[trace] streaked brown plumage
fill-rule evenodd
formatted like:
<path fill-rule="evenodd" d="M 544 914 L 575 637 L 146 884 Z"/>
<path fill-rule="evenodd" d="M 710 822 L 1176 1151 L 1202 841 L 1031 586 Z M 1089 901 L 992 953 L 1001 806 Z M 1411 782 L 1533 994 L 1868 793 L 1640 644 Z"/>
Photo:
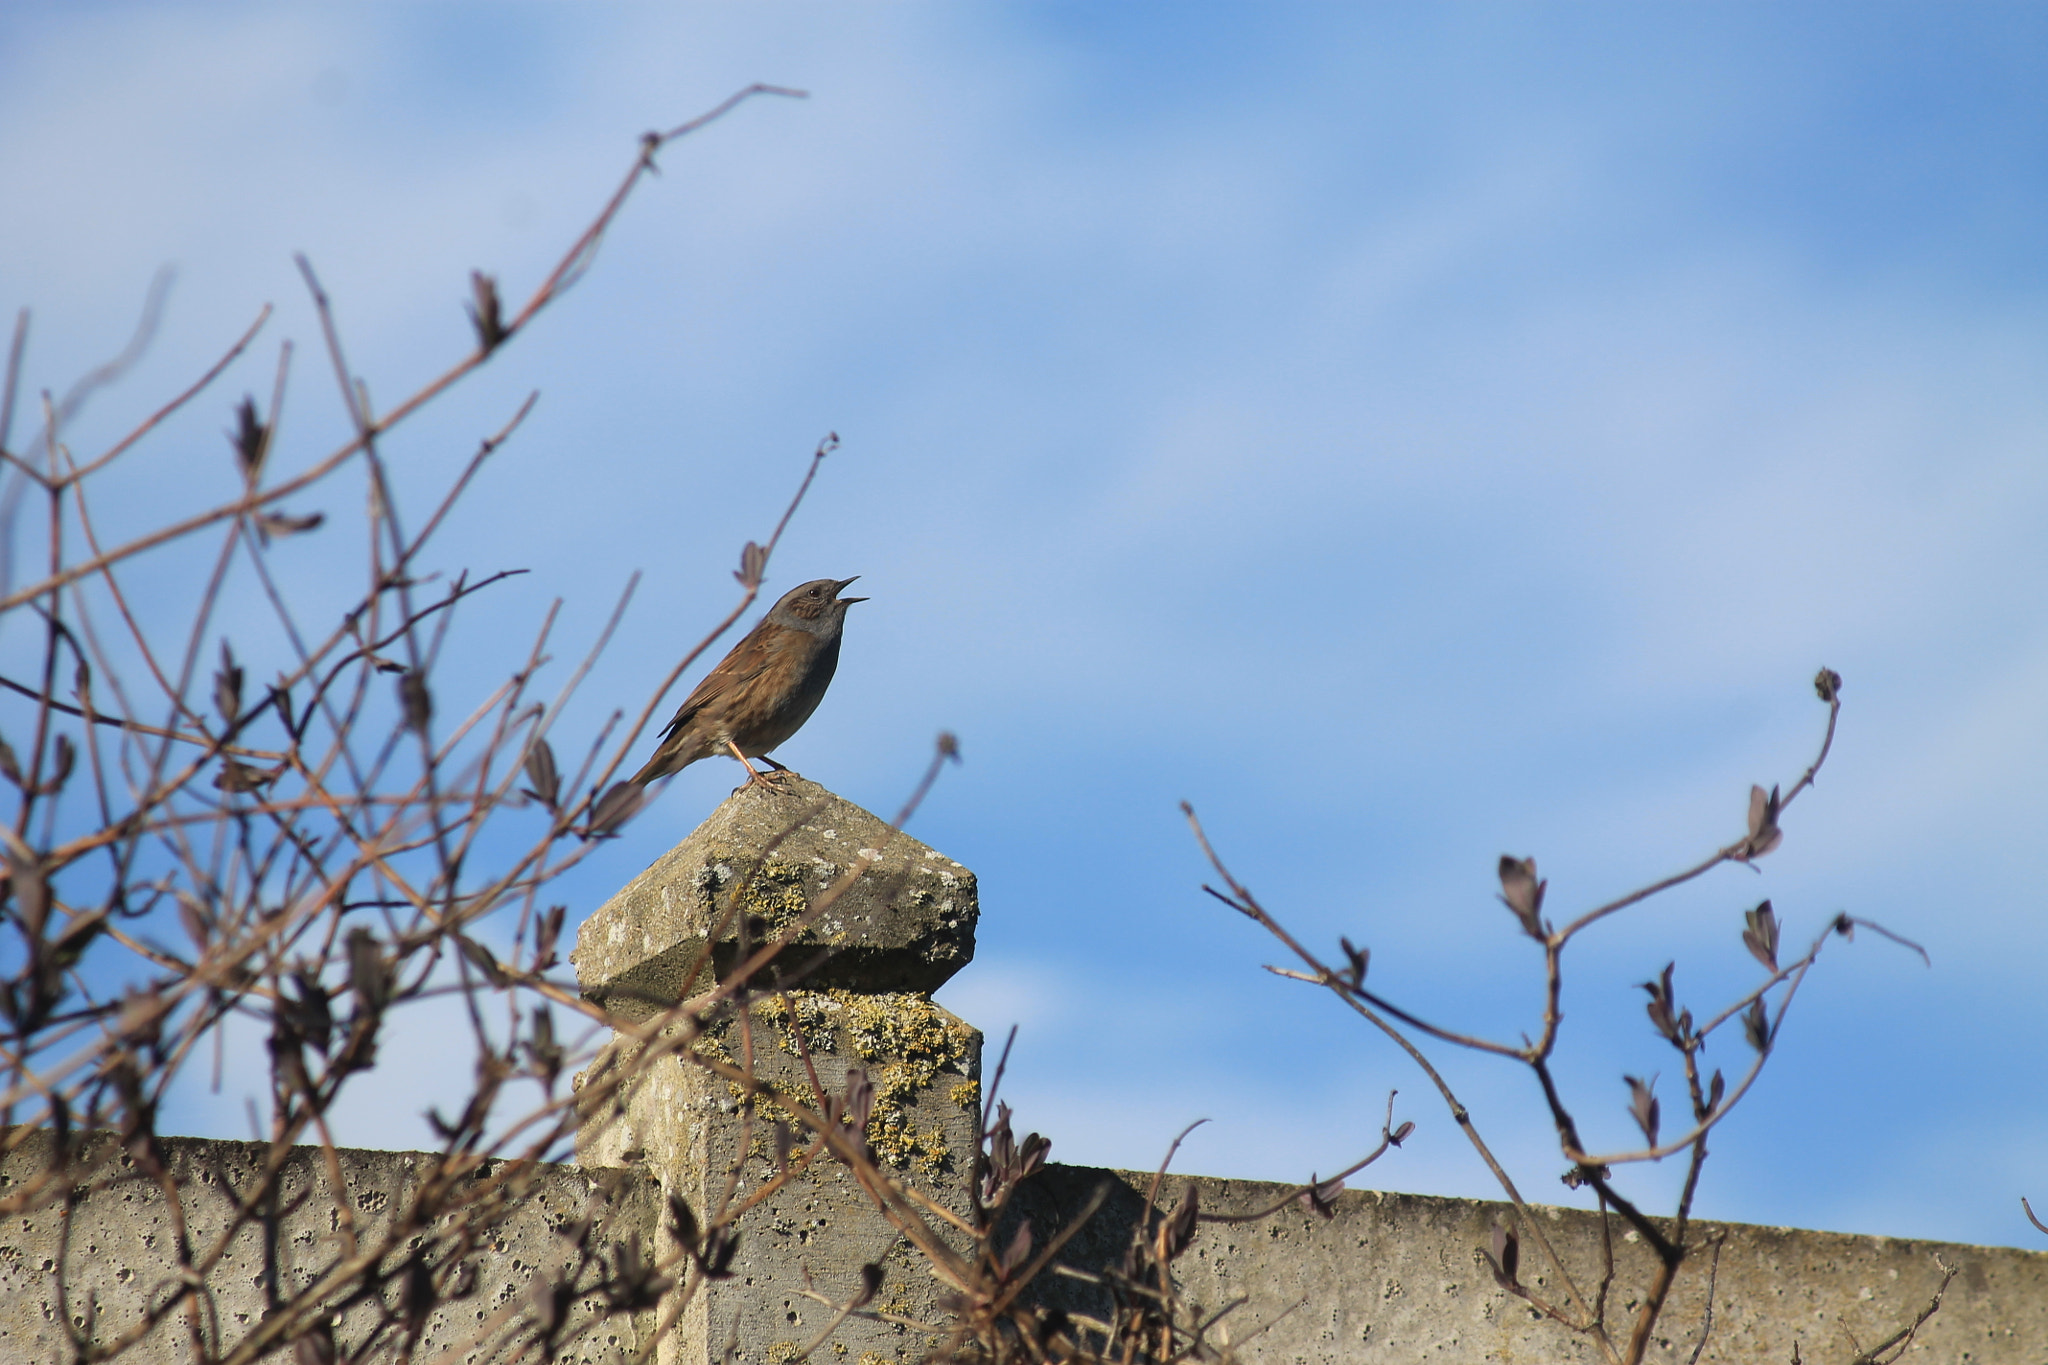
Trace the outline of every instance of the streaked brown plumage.
<path fill-rule="evenodd" d="M 728 751 L 748 769 L 749 783 L 773 780 L 773 774 L 762 774 L 748 760 L 765 755 L 792 736 L 815 711 L 835 673 L 847 606 L 866 598 L 836 596 L 855 579 L 810 581 L 786 593 L 690 694 L 663 732 L 665 736 L 646 765 L 630 780 L 643 786 L 712 754 Z"/>

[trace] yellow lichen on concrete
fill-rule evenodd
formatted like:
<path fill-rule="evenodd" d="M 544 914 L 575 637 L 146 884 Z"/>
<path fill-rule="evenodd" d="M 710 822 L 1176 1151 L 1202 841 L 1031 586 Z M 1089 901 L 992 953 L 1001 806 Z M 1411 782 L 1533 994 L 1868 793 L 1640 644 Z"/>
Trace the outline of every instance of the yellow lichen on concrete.
<path fill-rule="evenodd" d="M 780 1027 L 779 1046 L 793 1057 L 805 1050 L 815 1054 L 837 1052 L 836 1027 L 843 1009 L 838 997 L 846 992 L 798 990 L 764 1000 L 757 1006 L 757 1016 Z"/>
<path fill-rule="evenodd" d="M 978 1108 L 980 1101 L 979 1081 L 969 1080 L 956 1085 L 949 1091 L 948 1098 L 960 1109 L 972 1111 Z"/>
<path fill-rule="evenodd" d="M 899 1170 L 915 1166 L 931 1176 L 947 1170 L 952 1159 L 941 1126 L 919 1128 L 910 1111 L 945 1071 L 963 1071 L 973 1043 L 973 1031 L 920 994 L 901 992 L 873 994 L 834 989 L 822 991 L 793 990 L 758 1002 L 754 1017 L 774 1028 L 780 1048 L 791 1055 L 839 1053 L 866 1064 L 876 1095 L 866 1135 L 880 1159 Z M 978 1101 L 978 1086 L 965 1080 L 947 1093 L 954 1105 L 965 1108 Z"/>
<path fill-rule="evenodd" d="M 908 1112 L 920 1094 L 932 1086 L 945 1069 L 959 1070 L 972 1044 L 972 1031 L 922 995 L 906 993 L 867 995 L 834 993 L 841 998 L 847 1032 L 855 1055 L 875 1065 L 869 1073 L 876 1089 L 876 1105 L 867 1136 L 878 1155 L 894 1167 L 907 1168 L 914 1163 L 928 1175 L 938 1175 L 950 1166 L 950 1155 L 942 1128 L 935 1125 L 920 1132 Z"/>
<path fill-rule="evenodd" d="M 807 875 L 811 870 L 794 863 L 770 860 L 757 865 L 750 854 L 713 851 L 707 857 L 707 872 L 715 869 L 719 876 L 706 890 L 712 894 L 712 909 L 722 911 L 728 903 L 727 894 L 736 895 L 740 911 L 778 932 L 808 909 Z"/>

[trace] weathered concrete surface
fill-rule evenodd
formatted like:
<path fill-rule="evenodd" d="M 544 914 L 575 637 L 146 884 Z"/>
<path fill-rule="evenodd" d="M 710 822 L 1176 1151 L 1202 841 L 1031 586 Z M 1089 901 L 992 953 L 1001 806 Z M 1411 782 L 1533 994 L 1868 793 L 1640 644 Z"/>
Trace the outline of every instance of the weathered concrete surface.
<path fill-rule="evenodd" d="M 885 1171 L 961 1214 L 978 1139 L 980 1034 L 920 994 L 790 991 L 794 1020 L 777 999 L 758 1005 L 744 1036 L 736 1018 L 695 1044 L 731 1061 L 751 1052 L 755 1077 L 818 1108 L 793 1032 L 800 1030 L 824 1094 L 843 1095 L 849 1068 L 865 1068 L 877 1092 L 867 1135 Z M 823 1154 L 736 1223 L 741 1235 L 733 1279 L 710 1282 L 692 1299 L 659 1350 L 658 1365 L 698 1365 L 721 1360 L 730 1343 L 737 1362 L 785 1362 L 813 1340 L 832 1312 L 798 1292 L 812 1282 L 819 1292 L 843 1302 L 858 1284 L 861 1264 L 881 1259 L 886 1279 L 876 1307 L 924 1322 L 940 1321 L 940 1287 L 915 1249 L 901 1243 L 845 1168 Z M 586 1109 L 579 1138 L 579 1159 L 589 1166 L 617 1165 L 647 1172 L 700 1216 L 718 1206 L 735 1174 L 734 1199 L 743 1200 L 775 1178 L 773 1102 L 761 1102 L 747 1120 L 737 1087 L 675 1056 L 638 1066 L 631 1050 L 617 1054 L 631 1075 L 613 1104 Z M 834 1359 L 917 1359 L 922 1344 L 897 1325 L 852 1319 L 833 1334 Z M 583 1091 L 602 1061 L 576 1079 Z"/>
<path fill-rule="evenodd" d="M 865 1135 L 885 1170 L 961 1214 L 978 1145 L 980 1035 L 928 997 L 972 956 L 977 905 L 973 873 L 812 783 L 790 780 L 783 792 L 745 788 L 583 924 L 573 958 L 584 995 L 634 1020 L 709 984 L 695 970 L 712 938 L 715 969 L 728 972 L 744 941 L 757 944 L 809 909 L 845 868 L 863 861 L 869 869 L 784 956 L 799 967 L 831 949 L 822 967 L 743 1015 L 731 1009 L 690 1046 L 750 1071 L 777 1092 L 816 1109 L 845 1092 L 849 1070 L 863 1069 L 877 1092 Z M 940 1288 L 920 1255 L 897 1237 L 845 1168 L 822 1155 L 741 1217 L 735 1279 L 708 1282 L 658 1347 L 660 1365 L 705 1365 L 725 1358 L 776 1365 L 809 1346 L 833 1312 L 801 1294 L 807 1284 L 841 1302 L 859 1285 L 862 1264 L 883 1258 L 886 1278 L 876 1307 L 924 1322 L 940 1321 Z M 777 1177 L 774 1124 L 784 1113 L 772 1100 L 743 1105 L 740 1087 L 674 1054 L 646 1060 L 643 1050 L 619 1040 L 576 1080 L 582 1107 L 577 1151 L 585 1165 L 643 1169 L 702 1218 L 727 1196 L 743 1201 Z M 854 1319 L 841 1324 L 829 1349 L 837 1360 L 917 1358 L 925 1344 L 900 1326 Z M 624 1080 L 608 1101 L 599 1083 L 615 1066 Z"/>
<path fill-rule="evenodd" d="M 1183 1295 L 1213 1312 L 1238 1297 L 1246 1300 L 1225 1319 L 1243 1360 L 1254 1363 L 1575 1362 L 1598 1360 L 1597 1350 L 1499 1289 L 1479 1253 L 1509 1205 L 1358 1190 L 1340 1195 L 1328 1222 L 1294 1208 L 1251 1225 L 1204 1224 L 1176 1270 Z M 2048 1360 L 2048 1253 L 1709 1222 L 1701 1234 L 1728 1233 L 1714 1280 L 1712 1328 L 1700 1362 L 1782 1365 L 1848 1361 L 1914 1320 L 1941 1283 L 1940 1261 L 1959 1270 L 1942 1304 L 1902 1359 L 1974 1365 L 2039 1365 Z M 1120 1260 L 1151 1175 L 1053 1166 L 1020 1191 L 1018 1208 L 1045 1231 L 1061 1225 L 1105 1179 L 1116 1181 L 1111 1200 L 1065 1253 L 1069 1264 L 1092 1270 Z M 1648 1357 L 1659 1365 L 1692 1360 L 1705 1318 L 1709 1263 L 1704 1259 L 1682 1271 Z M 1600 1264 L 1598 1221 L 1581 1210 L 1543 1209 L 1547 1232 L 1585 1293 L 1596 1291 Z M 1287 1186 L 1196 1177 L 1204 1212 L 1247 1212 L 1271 1205 Z M 1622 1242 L 1610 1313 L 1625 1320 L 1647 1280 L 1648 1257 L 1638 1245 Z M 1046 1301 L 1101 1317 L 1108 1303 L 1104 1292 L 1062 1275 L 1041 1278 Z M 1554 1298 L 1558 1283 L 1525 1239 L 1520 1264 L 1525 1283 Z M 1188 1182 L 1169 1177 L 1160 1201 L 1170 1207 Z"/>
<path fill-rule="evenodd" d="M 1178 1267 L 1182 1293 L 1212 1310 L 1244 1297 L 1225 1322 L 1241 1359 L 1250 1363 L 1514 1362 L 1524 1365 L 1593 1361 L 1594 1351 L 1498 1290 L 1477 1254 L 1505 1205 L 1364 1191 L 1341 1194 L 1329 1222 L 1292 1211 L 1252 1225 L 1204 1225 Z M 2039 1365 L 2048 1359 L 2048 1253 L 1736 1225 L 1708 1224 L 1729 1234 L 1714 1283 L 1714 1324 L 1700 1361 L 1768 1365 L 1845 1363 L 1914 1317 L 1940 1282 L 1938 1259 L 1961 1272 L 1904 1359 L 1960 1365 Z M 80 1323 L 90 1293 L 100 1342 L 122 1331 L 169 1281 L 173 1266 L 161 1194 L 127 1167 L 111 1138 L 94 1138 L 95 1174 L 71 1172 L 82 1197 L 67 1217 L 61 1203 L 9 1218 L 0 1229 L 0 1362 L 56 1362 L 70 1357 L 59 1315 Z M 735 1341 L 738 1361 L 783 1362 L 825 1325 L 824 1307 L 801 1296 L 806 1269 L 822 1294 L 844 1298 L 860 1265 L 890 1247 L 890 1230 L 830 1172 L 786 1187 L 751 1217 L 735 1270 L 664 1342 L 660 1358 L 673 1361 Z M 477 1293 L 436 1311 L 418 1360 L 511 1358 L 507 1328 L 536 1278 L 565 1264 L 571 1251 L 555 1229 L 597 1211 L 600 1245 L 652 1229 L 653 1185 L 621 1172 L 528 1166 L 532 1200 L 480 1242 Z M 284 1169 L 284 1212 L 269 1240 L 260 1224 L 237 1235 L 208 1282 L 220 1340 L 231 1340 L 262 1320 L 272 1295 L 306 1283 L 338 1255 L 336 1199 L 317 1149 L 297 1149 Z M 1149 1175 L 1053 1166 L 1025 1186 L 1020 1203 L 1044 1237 L 1104 1179 L 1117 1181 L 1115 1196 L 1063 1258 L 1086 1270 L 1120 1259 Z M 257 1145 L 181 1138 L 168 1143 L 194 1238 L 203 1245 L 222 1224 L 234 1190 L 246 1188 L 263 1150 Z M 411 1196 L 430 1155 L 341 1150 L 342 1186 L 364 1232 L 372 1235 Z M 1704 1321 L 1705 1263 L 1684 1272 L 1650 1357 L 1661 1365 L 1689 1360 Z M 848 1322 L 818 1357 L 848 1364 L 917 1360 L 922 1339 L 882 1325 Z M 917 1257 L 896 1247 L 879 1306 L 932 1321 L 935 1289 Z M 1544 1210 L 1548 1228 L 1576 1274 L 1592 1279 L 1599 1261 L 1595 1220 L 1580 1211 Z M 576 1362 L 625 1362 L 652 1329 L 645 1317 L 612 1322 L 555 1359 Z M 1198 1178 L 1202 1208 L 1220 1213 L 1264 1207 L 1286 1190 L 1267 1183 Z M 161 1328 L 125 1359 L 157 1365 L 191 1359 L 181 1319 Z M 48 1137 L 37 1134 L 0 1163 L 0 1196 L 17 1188 L 47 1161 Z M 1097 1291 L 1063 1275 L 1042 1278 L 1048 1299 L 1098 1316 Z M 1625 1263 L 1613 1299 L 1626 1312 L 1641 1262 Z M 371 1310 L 360 1309 L 340 1322 L 344 1350 L 357 1342 Z M 502 1350 L 475 1350 L 477 1326 L 493 1320 Z M 1530 1283 L 1555 1288 L 1525 1248 L 1523 1270 Z M 756 1152 L 741 1187 L 752 1188 L 767 1166 Z M 1170 1176 L 1163 1200 L 1177 1200 L 1185 1180 Z M 578 1303 L 574 1320 L 589 1322 L 592 1304 Z"/>
<path fill-rule="evenodd" d="M 23 1365 L 74 1358 L 62 1319 L 83 1329 L 91 1305 L 91 1341 L 106 1345 L 127 1333 L 176 1281 L 175 1235 L 161 1187 L 138 1173 L 112 1134 L 91 1134 L 82 1160 L 64 1173 L 71 1205 L 62 1198 L 0 1222 L 0 1361 Z M 601 1247 L 652 1234 L 657 1200 L 653 1184 L 638 1173 L 498 1162 L 482 1169 L 455 1190 L 442 1230 L 467 1217 L 480 1235 L 467 1260 L 477 1268 L 474 1292 L 443 1304 L 431 1313 L 414 1359 L 431 1362 L 449 1349 L 457 1361 L 517 1360 L 529 1335 L 522 1312 L 536 1279 L 569 1266 L 576 1252 L 556 1231 L 574 1220 L 594 1218 L 593 1243 Z M 347 1253 L 340 1231 L 347 1213 L 367 1246 L 407 1207 L 438 1158 L 422 1153 L 340 1150 L 340 1188 L 331 1181 L 319 1148 L 293 1148 L 281 1172 L 275 1215 L 253 1219 L 232 1235 L 206 1280 L 203 1332 L 215 1353 L 243 1339 L 279 1301 L 314 1282 Z M 260 1144 L 187 1138 L 164 1141 L 195 1256 L 215 1246 L 239 1198 L 254 1188 L 267 1148 Z M 592 1300 L 571 1304 L 567 1345 L 554 1360 L 609 1365 L 632 1360 L 652 1318 L 616 1318 L 575 1339 L 594 1321 Z M 49 1134 L 14 1129 L 24 1140 L 0 1162 L 0 1197 L 23 1188 L 50 1164 Z M 193 1360 L 185 1315 L 179 1311 L 121 1358 L 145 1365 Z M 517 1181 L 524 1196 L 503 1217 L 480 1221 L 481 1206 L 465 1199 L 493 1179 Z M 335 1337 L 351 1353 L 375 1323 L 376 1305 L 363 1303 L 340 1318 Z M 403 1265 L 405 1247 L 384 1261 L 386 1272 Z M 269 1359 L 290 1360 L 289 1346 Z"/>
<path fill-rule="evenodd" d="M 931 993 L 972 958 L 978 909 L 975 877 L 967 869 L 814 783 L 791 777 L 774 790 L 758 785 L 743 788 L 723 803 L 706 822 L 593 913 L 581 927 L 572 960 L 586 996 L 629 1018 L 643 1018 L 689 993 L 689 977 L 715 930 L 714 967 L 722 976 L 736 961 L 741 935 L 756 945 L 793 921 L 856 860 L 869 868 L 784 955 L 782 966 L 794 968 L 815 962 L 823 946 L 831 950 L 826 960 L 802 978 L 807 987 Z"/>

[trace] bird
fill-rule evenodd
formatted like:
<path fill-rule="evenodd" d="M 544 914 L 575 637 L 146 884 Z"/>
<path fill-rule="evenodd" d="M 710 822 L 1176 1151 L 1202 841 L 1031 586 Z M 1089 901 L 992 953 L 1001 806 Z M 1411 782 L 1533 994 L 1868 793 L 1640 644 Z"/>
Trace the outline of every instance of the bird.
<path fill-rule="evenodd" d="M 836 671 L 847 607 L 868 598 L 838 596 L 857 576 L 843 580 L 821 579 L 803 583 L 781 597 L 767 613 L 695 687 L 663 731 L 663 738 L 647 764 L 630 781 L 642 787 L 717 752 L 729 752 L 747 769 L 747 786 L 773 783 L 789 770 L 765 756 L 801 728 L 819 705 Z M 750 760 L 759 756 L 775 771 L 763 774 Z"/>

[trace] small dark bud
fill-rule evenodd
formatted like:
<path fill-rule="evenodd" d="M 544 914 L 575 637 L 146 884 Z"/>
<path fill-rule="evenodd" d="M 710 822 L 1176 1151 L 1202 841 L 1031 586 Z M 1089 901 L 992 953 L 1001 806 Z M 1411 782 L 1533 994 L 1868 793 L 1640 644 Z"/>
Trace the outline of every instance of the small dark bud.
<path fill-rule="evenodd" d="M 534 1070 L 541 1080 L 545 1090 L 551 1098 L 562 1066 L 564 1051 L 555 1038 L 551 1013 L 546 1006 L 536 1006 L 533 1010 L 529 1037 L 524 1046 Z"/>
<path fill-rule="evenodd" d="M 573 1285 L 549 1273 L 543 1272 L 534 1279 L 529 1292 L 529 1306 L 537 1337 L 544 1343 L 551 1344 L 563 1325 L 569 1304 L 574 1295 Z"/>
<path fill-rule="evenodd" d="M 1340 937 L 1340 946 L 1347 960 L 1347 968 L 1344 979 L 1351 990 L 1355 992 L 1361 989 L 1368 970 L 1370 954 L 1369 949 L 1359 949 L 1347 938 Z"/>
<path fill-rule="evenodd" d="M 1814 680 L 1816 693 L 1822 701 L 1832 704 L 1838 699 L 1843 683 L 1841 676 L 1834 670 L 1824 667 L 1819 670 Z"/>
<path fill-rule="evenodd" d="M 262 422 L 253 396 L 246 396 L 235 408 L 235 425 L 227 434 L 246 483 L 252 487 L 258 482 L 270 439 L 270 427 Z"/>
<path fill-rule="evenodd" d="M 1779 926 L 1771 902 L 1767 899 L 1752 910 L 1745 912 L 1745 927 L 1742 937 L 1745 946 L 1754 958 L 1774 974 L 1778 971 Z"/>
<path fill-rule="evenodd" d="M 739 1233 L 731 1228 L 720 1227 L 712 1230 L 706 1238 L 703 1253 L 699 1263 L 703 1274 L 707 1279 L 720 1280 L 732 1278 L 731 1264 L 736 1255 L 739 1242 Z"/>
<path fill-rule="evenodd" d="M 1488 1261 L 1497 1281 L 1503 1288 L 1512 1289 L 1518 1284 L 1519 1240 L 1517 1234 L 1504 1224 L 1496 1223 L 1491 1234 Z"/>
<path fill-rule="evenodd" d="M 1037 1132 L 1029 1132 L 1019 1147 L 1017 1171 L 1020 1179 L 1030 1176 L 1044 1165 L 1052 1142 Z"/>
<path fill-rule="evenodd" d="M 231 792 L 245 792 L 258 791 L 276 781 L 285 772 L 285 765 L 281 764 L 271 769 L 260 769 L 233 759 L 223 759 L 220 771 L 214 776 L 213 785 L 218 789 Z"/>
<path fill-rule="evenodd" d="M 699 1238 L 699 1226 L 695 1216 L 686 1200 L 680 1195 L 670 1194 L 668 1198 L 670 1235 L 679 1245 L 690 1250 L 694 1256 Z"/>
<path fill-rule="evenodd" d="M 845 1123 L 857 1133 L 865 1133 L 875 1100 L 876 1090 L 866 1069 L 858 1066 L 848 1068 L 846 1077 L 845 1100 L 842 1111 Z"/>
<path fill-rule="evenodd" d="M 1501 899 L 1516 916 L 1526 933 L 1540 941 L 1547 936 L 1541 920 L 1541 909 L 1547 882 L 1538 879 L 1535 859 L 1518 859 L 1503 854 L 1499 861 L 1498 873 L 1502 888 Z"/>
<path fill-rule="evenodd" d="M 273 685 L 267 690 L 286 732 L 295 732 L 293 698 L 288 685 Z M 286 682 L 280 674 L 280 684 Z"/>
<path fill-rule="evenodd" d="M 216 673 L 213 698 L 217 709 L 228 726 L 232 727 L 240 716 L 244 676 L 244 671 L 236 662 L 228 643 L 224 639 L 221 644 L 221 667 Z"/>
<path fill-rule="evenodd" d="M 317 512 L 295 516 L 279 510 L 267 510 L 256 514 L 253 519 L 261 541 L 267 545 L 272 538 L 280 539 L 314 530 L 324 524 L 324 513 Z"/>
<path fill-rule="evenodd" d="M 210 924 L 196 903 L 190 899 L 180 898 L 178 905 L 179 918 L 187 934 L 202 955 L 207 949 L 210 939 Z"/>
<path fill-rule="evenodd" d="M 1181 1199 L 1161 1230 L 1162 1259 L 1170 1263 L 1184 1253 L 1192 1242 L 1199 1224 L 1199 1200 L 1198 1187 L 1190 1181 Z"/>
<path fill-rule="evenodd" d="M 293 974 L 297 989 L 297 999 L 293 1004 L 297 1029 L 307 1044 L 324 1057 L 329 1050 L 333 1029 L 333 1023 L 328 996 L 316 973 L 303 969 Z"/>
<path fill-rule="evenodd" d="M 532 969 L 535 973 L 544 971 L 558 962 L 556 950 L 566 911 L 566 906 L 554 905 L 542 914 L 535 923 L 534 932 L 535 945 Z"/>
<path fill-rule="evenodd" d="M 1312 1177 L 1311 1181 L 1298 1197 L 1297 1201 L 1304 1211 L 1326 1220 L 1331 1220 L 1335 1217 L 1334 1199 L 1345 1187 L 1343 1180 L 1320 1181 Z"/>
<path fill-rule="evenodd" d="M 1753 1002 L 1743 1016 L 1745 1037 L 1751 1047 L 1760 1054 L 1768 1054 L 1773 1041 L 1773 1032 L 1764 1001 L 1760 998 Z"/>
<path fill-rule="evenodd" d="M 417 1254 L 407 1263 L 403 1279 L 401 1303 L 405 1319 L 416 1330 L 429 1316 L 436 1303 L 435 1288 L 431 1272 L 423 1256 Z"/>
<path fill-rule="evenodd" d="M 455 937 L 461 954 L 481 972 L 490 985 L 499 989 L 509 985 L 509 980 L 493 954 L 486 946 L 458 932 Z"/>
<path fill-rule="evenodd" d="M 424 735 L 432 714 L 432 699 L 424 675 L 416 670 L 408 669 L 399 674 L 397 688 L 407 727 Z"/>
<path fill-rule="evenodd" d="M 646 797 L 646 790 L 635 783 L 628 780 L 614 783 L 597 802 L 593 809 L 584 837 L 594 839 L 612 836 L 641 809 Z"/>
<path fill-rule="evenodd" d="M 1027 1218 L 1020 1222 L 1010 1242 L 998 1258 L 998 1269 L 1003 1278 L 1007 1278 L 1015 1272 L 1029 1256 L 1033 1245 L 1031 1221 Z"/>
<path fill-rule="evenodd" d="M 558 808 L 560 792 L 560 776 L 552 748 L 544 738 L 535 740 L 528 750 L 524 764 L 524 772 L 530 784 L 526 794 L 539 802 L 552 812 Z"/>
<path fill-rule="evenodd" d="M 1660 1123 L 1660 1106 L 1654 1095 L 1655 1076 L 1647 1082 L 1632 1076 L 1623 1076 L 1631 1091 L 1630 1113 L 1643 1133 L 1648 1146 L 1654 1148 L 1657 1144 L 1657 1136 Z"/>
<path fill-rule="evenodd" d="M 68 925 L 52 944 L 48 961 L 50 966 L 60 971 L 68 970 L 77 963 L 91 943 L 106 926 L 106 914 L 101 912 L 75 919 Z"/>
<path fill-rule="evenodd" d="M 1753 785 L 1748 812 L 1748 834 L 1735 851 L 1735 857 L 1744 862 L 1749 862 L 1770 852 L 1778 846 L 1783 837 L 1777 823 L 1780 801 L 1778 788 L 1774 786 L 1767 794 L 1761 786 Z"/>
<path fill-rule="evenodd" d="M 750 591 L 757 589 L 761 586 L 767 560 L 767 551 L 761 546 L 750 540 L 743 547 L 739 570 L 734 574 L 737 580 Z"/>
<path fill-rule="evenodd" d="M 1668 963 L 1658 980 L 1638 984 L 1651 996 L 1645 1010 L 1653 1026 L 1668 1041 L 1682 1046 L 1689 1028 L 1681 1028 L 1680 1019 L 1674 1012 L 1672 976 L 1676 964 Z M 1684 1023 L 1689 1026 L 1690 1016 L 1685 1014 Z"/>
<path fill-rule="evenodd" d="M 956 735 L 950 731 L 940 731 L 937 740 L 937 747 L 939 755 L 958 764 L 961 760 L 959 743 Z"/>
<path fill-rule="evenodd" d="M 487 355 L 494 351 L 508 336 L 502 317 L 502 309 L 494 278 L 474 270 L 471 277 L 473 301 L 466 306 L 482 352 Z"/>
<path fill-rule="evenodd" d="M 351 930 L 347 940 L 350 982 L 358 1018 L 367 1018 L 380 1013 L 388 1002 L 390 986 L 390 966 L 371 931 L 361 926 Z"/>
<path fill-rule="evenodd" d="M 850 1302 L 850 1306 L 855 1309 L 862 1308 L 874 1300 L 884 1282 L 884 1269 L 879 1263 L 866 1263 L 859 1268 L 860 1286 Z"/>
<path fill-rule="evenodd" d="M 49 890 L 43 869 L 31 863 L 18 862 L 10 858 L 7 863 L 7 892 L 13 903 L 14 913 L 30 940 L 41 939 L 47 921 L 49 905 Z"/>

